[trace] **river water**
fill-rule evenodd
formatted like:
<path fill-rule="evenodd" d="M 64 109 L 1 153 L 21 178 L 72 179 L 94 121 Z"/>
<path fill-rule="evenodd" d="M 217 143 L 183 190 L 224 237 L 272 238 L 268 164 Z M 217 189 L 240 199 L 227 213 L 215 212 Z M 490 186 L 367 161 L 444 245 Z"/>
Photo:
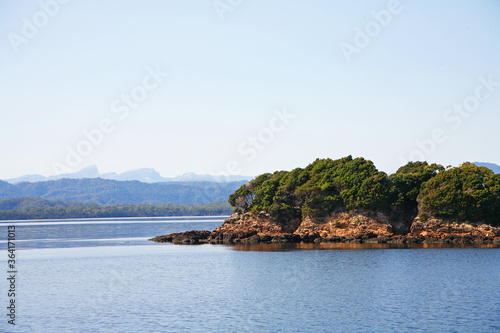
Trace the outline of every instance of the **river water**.
<path fill-rule="evenodd" d="M 146 240 L 158 235 L 189 230 L 213 230 L 223 222 L 224 217 L 184 217 L 176 218 L 109 219 L 23 222 L 0 222 L 0 266 L 4 274 L 1 284 L 0 304 L 3 312 L 0 318 L 0 332 L 306 332 L 500 332 L 500 248 L 400 247 L 351 245 L 264 245 L 248 246 L 155 244 Z M 8 225 L 15 225 L 15 297 L 9 297 L 8 237 Z M 9 301 L 15 300 L 15 326 L 8 323 Z"/>

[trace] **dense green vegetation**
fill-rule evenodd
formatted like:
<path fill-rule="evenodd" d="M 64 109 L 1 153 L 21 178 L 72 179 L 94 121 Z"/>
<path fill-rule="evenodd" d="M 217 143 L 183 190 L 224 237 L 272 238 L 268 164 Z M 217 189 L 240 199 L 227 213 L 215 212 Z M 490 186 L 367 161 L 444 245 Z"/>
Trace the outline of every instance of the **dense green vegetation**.
<path fill-rule="evenodd" d="M 455 218 L 460 220 L 481 221 L 491 224 L 500 225 L 500 174 L 495 174 L 489 169 L 485 167 L 479 167 L 470 163 L 465 163 L 457 168 L 452 168 L 440 173 L 435 177 L 426 182 L 418 197 L 418 201 L 420 205 L 419 211 L 422 216 L 435 216 L 445 218 Z"/>
<path fill-rule="evenodd" d="M 361 209 L 403 216 L 415 217 L 419 213 L 424 217 L 436 216 L 496 224 L 500 224 L 500 175 L 494 175 L 491 170 L 466 163 L 459 167 L 446 170 L 443 166 L 424 162 L 411 162 L 397 170 L 395 174 L 389 176 L 385 173 L 378 171 L 371 161 L 360 158 L 354 159 L 349 156 L 338 160 L 318 159 L 305 168 L 298 168 L 288 172 L 284 171 L 263 174 L 247 184 L 242 186 L 229 197 L 229 202 L 236 212 L 268 212 L 279 224 L 286 225 L 288 221 L 309 216 L 318 218 L 325 217 L 335 211 Z"/>
<path fill-rule="evenodd" d="M 179 204 L 197 204 L 221 201 L 226 201 L 228 196 L 247 181 L 222 183 L 208 182 L 178 182 L 156 183 L 145 183 L 137 181 L 119 181 L 96 178 L 97 179 L 65 179 L 32 183 L 25 182 L 13 185 L 6 182 L 0 181 L 0 199 L 28 197 L 41 198 L 49 200 L 80 202 L 103 205 L 124 204 L 138 204 L 157 205 L 174 203 Z"/>
<path fill-rule="evenodd" d="M 396 194 L 395 201 L 392 203 L 394 207 L 402 210 L 408 213 L 415 214 L 417 213 L 417 198 L 422 188 L 423 184 L 432 178 L 437 175 L 437 173 L 446 170 L 443 166 L 435 164 L 430 165 L 426 162 L 409 162 L 408 164 L 399 168 L 396 173 L 389 176 L 389 179 L 393 185 Z"/>
<path fill-rule="evenodd" d="M 151 217 L 174 216 L 202 216 L 229 215 L 231 212 L 231 206 L 226 202 L 218 202 L 203 204 L 189 204 L 181 205 L 177 204 L 155 205 L 119 205 L 103 206 L 95 205 L 73 206 L 73 205 L 65 207 L 61 206 L 50 206 L 31 208 L 20 210 L 4 210 L 0 211 L 0 220 L 18 220 L 43 219 L 91 218 L 131 217 Z"/>
<path fill-rule="evenodd" d="M 377 170 L 373 163 L 362 158 L 354 159 L 349 156 L 340 160 L 318 159 L 304 169 L 298 168 L 288 172 L 283 171 L 272 174 L 264 174 L 237 190 L 229 199 L 230 204 L 239 212 L 254 211 L 266 211 L 279 221 L 307 216 L 322 217 L 338 209 L 347 209 L 362 208 L 385 211 L 390 209 L 393 195 L 391 184 L 386 174 Z"/>

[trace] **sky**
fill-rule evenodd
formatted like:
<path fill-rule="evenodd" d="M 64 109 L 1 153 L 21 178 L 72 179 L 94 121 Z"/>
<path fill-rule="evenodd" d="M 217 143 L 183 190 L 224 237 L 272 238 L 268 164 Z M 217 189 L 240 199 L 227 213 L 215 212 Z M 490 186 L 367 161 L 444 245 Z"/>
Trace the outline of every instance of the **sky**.
<path fill-rule="evenodd" d="M 318 158 L 364 157 L 374 162 L 377 168 L 390 174 L 411 159 L 456 166 L 466 161 L 500 163 L 500 2 L 493 0 L 463 1 L 429 1 L 214 0 L 116 1 L 49 0 L 31 1 L 0 0 L 0 162 L 0 180 L 28 174 L 51 175 L 75 171 L 90 165 L 98 165 L 100 172 L 120 172 L 141 168 L 153 168 L 166 178 L 186 173 L 258 175 L 262 173 L 304 167 Z"/>

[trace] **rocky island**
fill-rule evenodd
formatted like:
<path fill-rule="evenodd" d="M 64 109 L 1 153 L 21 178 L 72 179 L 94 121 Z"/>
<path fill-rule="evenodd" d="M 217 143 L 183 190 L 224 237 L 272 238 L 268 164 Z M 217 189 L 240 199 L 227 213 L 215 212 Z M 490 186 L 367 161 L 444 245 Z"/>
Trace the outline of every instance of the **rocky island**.
<path fill-rule="evenodd" d="M 289 172 L 283 171 L 262 175 L 243 186 L 230 196 L 229 201 L 235 213 L 214 231 L 191 231 L 156 237 L 150 240 L 157 242 L 172 242 L 178 244 L 198 244 L 202 243 L 223 244 L 275 242 L 273 243 L 321 243 L 325 242 L 348 243 L 437 243 L 460 244 L 500 244 L 500 176 L 487 168 L 468 163 L 454 168 L 423 162 L 410 162 L 390 176 L 377 170 L 371 161 L 349 156 L 339 160 L 319 159 L 305 168 L 298 168 Z"/>

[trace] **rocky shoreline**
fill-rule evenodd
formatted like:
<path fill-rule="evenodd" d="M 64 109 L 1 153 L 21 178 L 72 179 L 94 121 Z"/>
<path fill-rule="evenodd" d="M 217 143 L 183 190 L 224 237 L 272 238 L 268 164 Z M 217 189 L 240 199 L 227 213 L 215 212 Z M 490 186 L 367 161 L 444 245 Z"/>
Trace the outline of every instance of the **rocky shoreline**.
<path fill-rule="evenodd" d="M 423 221 L 416 218 L 409 223 L 390 221 L 388 217 L 380 213 L 367 213 L 363 212 L 351 213 L 344 212 L 334 213 L 328 218 L 320 220 L 316 220 L 309 218 L 297 222 L 298 226 L 293 232 L 286 232 L 278 225 L 272 219 L 268 214 L 262 212 L 258 214 L 234 214 L 219 227 L 213 231 L 199 231 L 195 230 L 155 237 L 149 240 L 160 243 L 170 242 L 176 244 L 200 244 L 277 243 L 346 243 L 369 244 L 468 244 L 472 245 L 491 244 L 500 245 L 500 228 L 485 224 L 460 223 L 433 218 Z"/>

